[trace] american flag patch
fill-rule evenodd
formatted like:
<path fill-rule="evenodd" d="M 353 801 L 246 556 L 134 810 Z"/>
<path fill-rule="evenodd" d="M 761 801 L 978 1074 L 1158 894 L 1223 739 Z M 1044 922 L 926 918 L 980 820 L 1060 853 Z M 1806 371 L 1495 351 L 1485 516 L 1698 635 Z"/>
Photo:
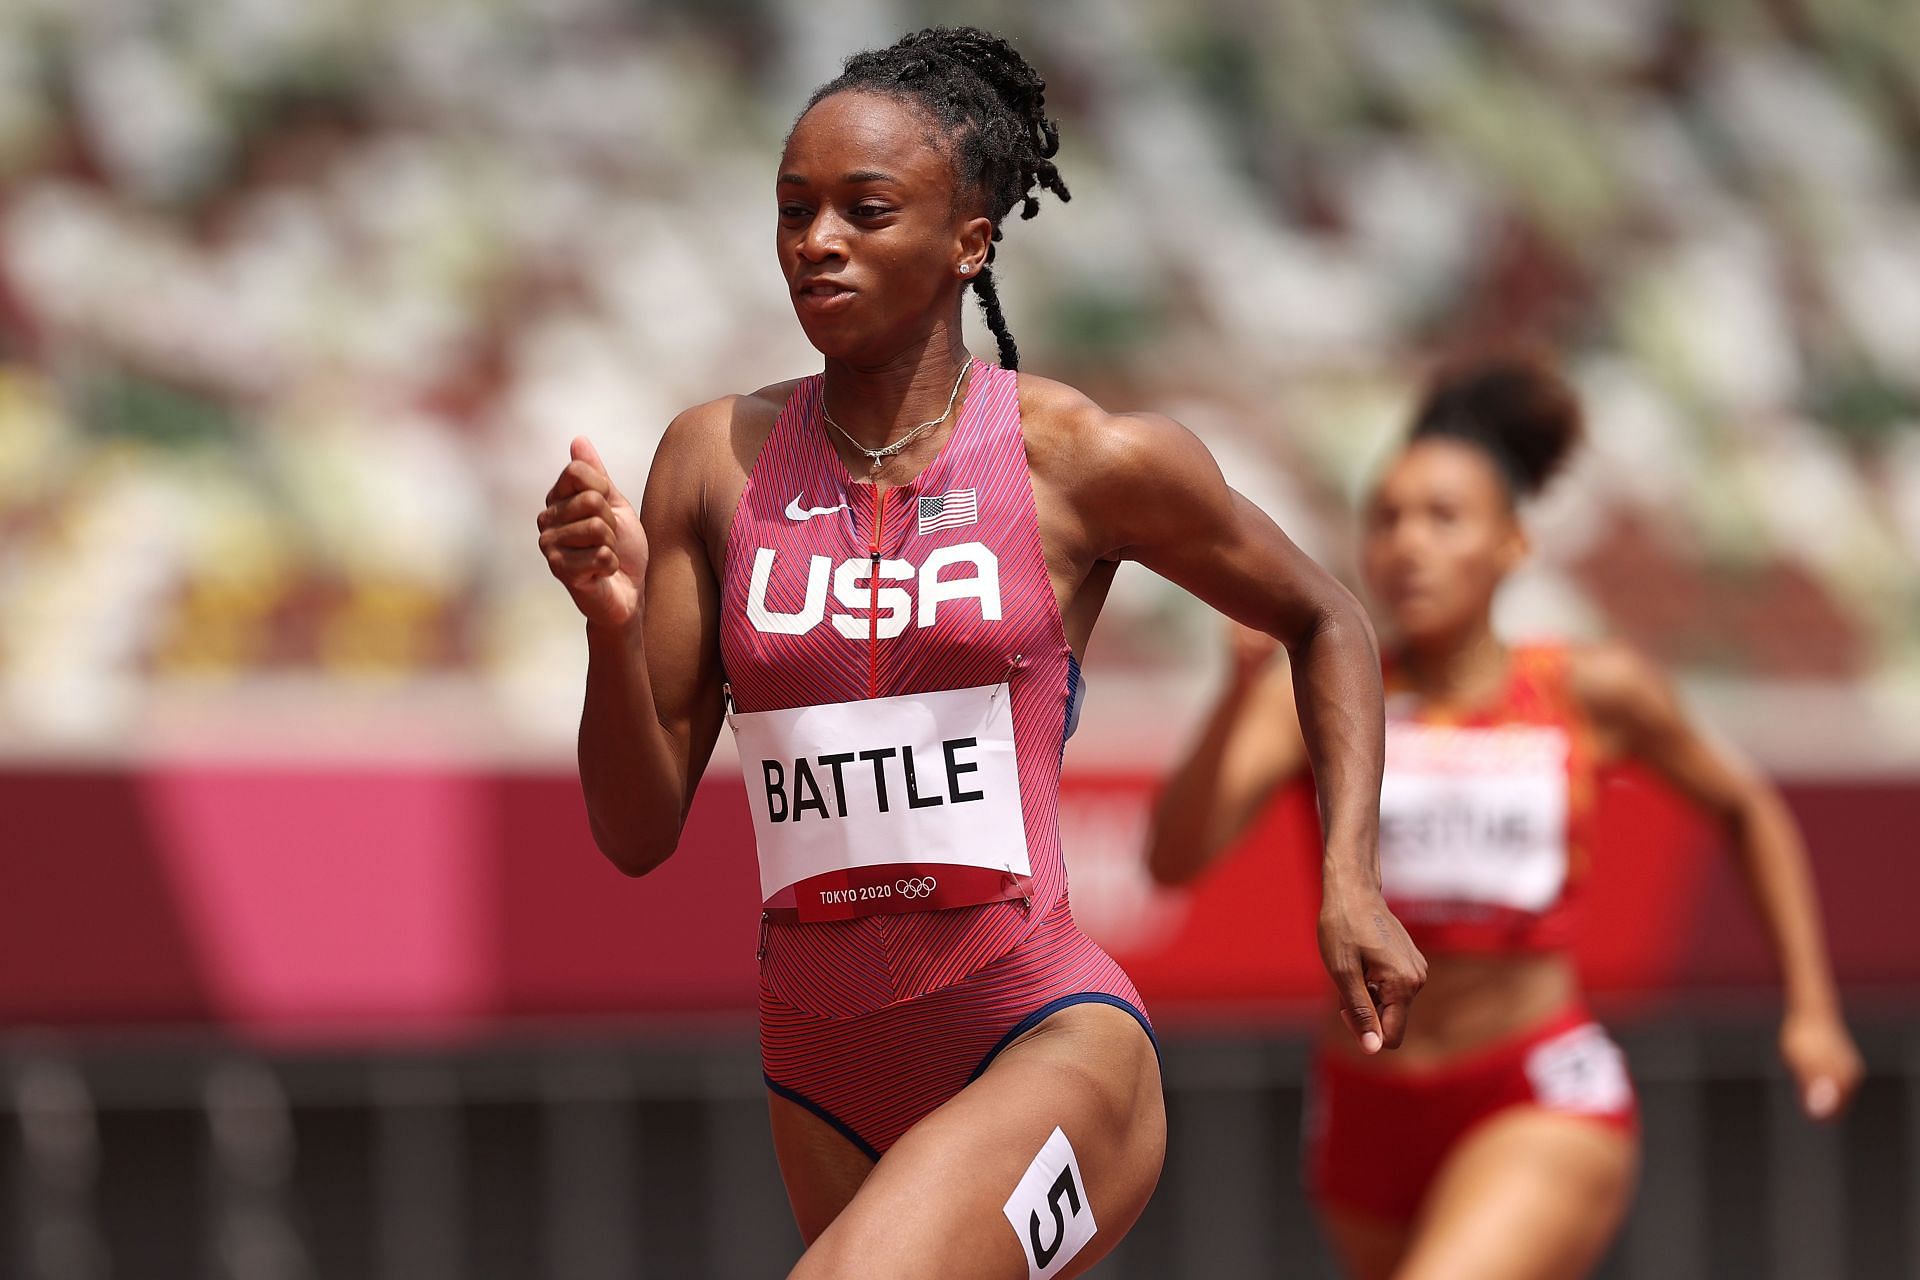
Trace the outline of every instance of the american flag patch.
<path fill-rule="evenodd" d="M 918 500 L 917 532 L 922 535 L 943 530 L 963 527 L 977 523 L 978 517 L 976 490 L 969 488 L 935 496 L 922 496 Z"/>

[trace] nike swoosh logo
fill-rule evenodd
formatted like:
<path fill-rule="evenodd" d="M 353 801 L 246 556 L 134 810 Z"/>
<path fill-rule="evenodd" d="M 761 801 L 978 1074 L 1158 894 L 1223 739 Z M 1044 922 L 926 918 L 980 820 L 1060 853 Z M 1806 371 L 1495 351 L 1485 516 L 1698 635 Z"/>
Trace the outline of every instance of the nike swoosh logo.
<path fill-rule="evenodd" d="M 844 502 L 835 506 L 818 508 L 807 508 L 800 505 L 801 499 L 797 494 L 787 506 L 785 513 L 788 519 L 798 522 L 803 522 L 816 517 L 848 509 L 848 504 Z"/>

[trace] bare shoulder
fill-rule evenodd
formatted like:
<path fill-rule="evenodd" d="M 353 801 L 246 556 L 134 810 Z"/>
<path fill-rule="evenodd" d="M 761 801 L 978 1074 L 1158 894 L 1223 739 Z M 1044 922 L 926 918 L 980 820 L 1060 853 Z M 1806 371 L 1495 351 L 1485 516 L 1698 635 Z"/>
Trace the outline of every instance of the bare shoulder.
<path fill-rule="evenodd" d="M 1083 548 L 1091 559 L 1139 559 L 1140 548 L 1167 544 L 1195 528 L 1220 529 L 1228 524 L 1229 494 L 1210 453 L 1191 432 L 1167 415 L 1149 412 L 1111 412 L 1068 384 L 1021 374 L 1021 408 L 1029 465 L 1036 483 L 1069 511 Z"/>
<path fill-rule="evenodd" d="M 1039 468 L 1065 462 L 1081 474 L 1141 461 L 1172 438 L 1191 435 L 1172 419 L 1158 413 L 1110 411 L 1070 384 L 1022 372 L 1019 376 L 1021 415 L 1031 464 Z"/>
<path fill-rule="evenodd" d="M 1042 497 L 1043 521 L 1071 550 L 1074 560 L 1122 560 L 1151 535 L 1150 527 L 1163 512 L 1180 509 L 1178 503 L 1164 503 L 1165 486 L 1180 483 L 1182 438 L 1198 450 L 1198 443 L 1170 417 L 1148 413 L 1111 413 L 1078 388 L 1029 374 L 1020 374 L 1020 424 L 1035 492 Z"/>
<path fill-rule="evenodd" d="M 647 504 L 661 516 L 681 519 L 698 529 L 711 549 L 724 545 L 724 532 L 744 488 L 746 477 L 799 379 L 769 385 L 749 393 L 728 395 L 694 405 L 676 414 L 659 441 L 647 487 Z"/>
<path fill-rule="evenodd" d="M 1207 449 L 1192 432 L 1167 415 L 1143 411 L 1109 411 L 1067 383 L 1021 374 L 1021 409 L 1030 465 L 1035 475 L 1085 503 L 1114 512 L 1131 510 L 1135 517 L 1149 513 L 1153 499 L 1195 494 L 1220 483 L 1219 471 Z"/>
<path fill-rule="evenodd" d="M 1082 391 L 1066 383 L 1021 371 L 1017 378 L 1022 426 L 1030 451 L 1052 452 L 1073 447 L 1087 437 L 1098 435 L 1111 415 Z"/>
<path fill-rule="evenodd" d="M 1568 673 L 1573 696 L 1596 723 L 1629 731 L 1642 730 L 1678 715 L 1677 701 L 1666 675 L 1649 658 L 1630 645 L 1613 641 L 1571 646 L 1568 651 Z"/>
<path fill-rule="evenodd" d="M 726 395 L 691 406 L 675 416 L 661 440 L 656 464 L 717 463 L 730 455 L 740 461 L 743 470 L 750 469 L 754 456 L 771 432 L 782 408 L 801 380 L 795 379 L 766 386 L 749 393 Z"/>

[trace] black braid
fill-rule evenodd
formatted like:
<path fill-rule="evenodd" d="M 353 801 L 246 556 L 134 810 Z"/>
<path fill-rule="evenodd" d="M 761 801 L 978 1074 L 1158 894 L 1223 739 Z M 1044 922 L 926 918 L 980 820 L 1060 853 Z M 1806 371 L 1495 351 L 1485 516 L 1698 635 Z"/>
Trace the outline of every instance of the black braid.
<path fill-rule="evenodd" d="M 995 284 L 991 267 L 985 267 L 973 283 L 979 303 L 989 329 L 995 339 L 1001 365 L 1007 369 L 1016 371 L 1019 367 L 1019 355 L 1018 348 L 1005 319 Z"/>
<path fill-rule="evenodd" d="M 1008 41 L 973 27 L 934 27 L 918 31 L 885 48 L 860 52 L 848 58 L 840 75 L 814 92 L 807 107 L 846 89 L 879 92 L 907 99 L 927 113 L 950 143 L 959 191 L 980 201 L 993 224 L 992 243 L 1001 240 L 1003 222 L 1017 205 L 1024 220 L 1039 213 L 1039 187 L 1065 201 L 1071 196 L 1052 159 L 1059 147 L 1058 129 L 1044 111 L 1045 81 Z M 1018 351 L 1006 323 L 990 268 L 986 268 L 972 282 L 1005 368 L 1018 368 Z M 992 263 L 995 251 L 990 242 L 987 262 Z"/>

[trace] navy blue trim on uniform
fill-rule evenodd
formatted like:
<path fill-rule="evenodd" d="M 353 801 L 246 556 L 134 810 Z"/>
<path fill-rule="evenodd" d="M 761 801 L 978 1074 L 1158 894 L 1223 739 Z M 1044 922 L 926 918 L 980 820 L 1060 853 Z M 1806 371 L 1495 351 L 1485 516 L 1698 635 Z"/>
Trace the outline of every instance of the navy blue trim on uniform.
<path fill-rule="evenodd" d="M 987 1054 L 968 1078 L 969 1084 L 979 1079 L 1001 1052 L 1017 1039 L 1056 1013 L 1075 1005 L 1095 1003 L 1109 1005 L 1127 1012 L 1137 1020 L 1149 1038 L 1159 1060 L 1160 1046 L 1151 1024 L 1142 1010 L 1123 998 L 1104 992 L 1086 991 L 1059 997 L 1033 1011 L 1016 1023 Z"/>
<path fill-rule="evenodd" d="M 799 1092 L 783 1085 L 763 1073 L 763 1078 L 770 1091 L 801 1107 L 825 1122 L 849 1141 L 865 1156 L 877 1163 L 881 1158 L 881 1153 L 850 1127 L 826 1109 Z"/>
<path fill-rule="evenodd" d="M 1085 696 L 1086 685 L 1078 658 L 1069 650 L 1068 663 L 1067 711 L 1063 728 L 1062 749 L 1063 756 L 1067 741 L 1073 736 L 1077 729 Z"/>

